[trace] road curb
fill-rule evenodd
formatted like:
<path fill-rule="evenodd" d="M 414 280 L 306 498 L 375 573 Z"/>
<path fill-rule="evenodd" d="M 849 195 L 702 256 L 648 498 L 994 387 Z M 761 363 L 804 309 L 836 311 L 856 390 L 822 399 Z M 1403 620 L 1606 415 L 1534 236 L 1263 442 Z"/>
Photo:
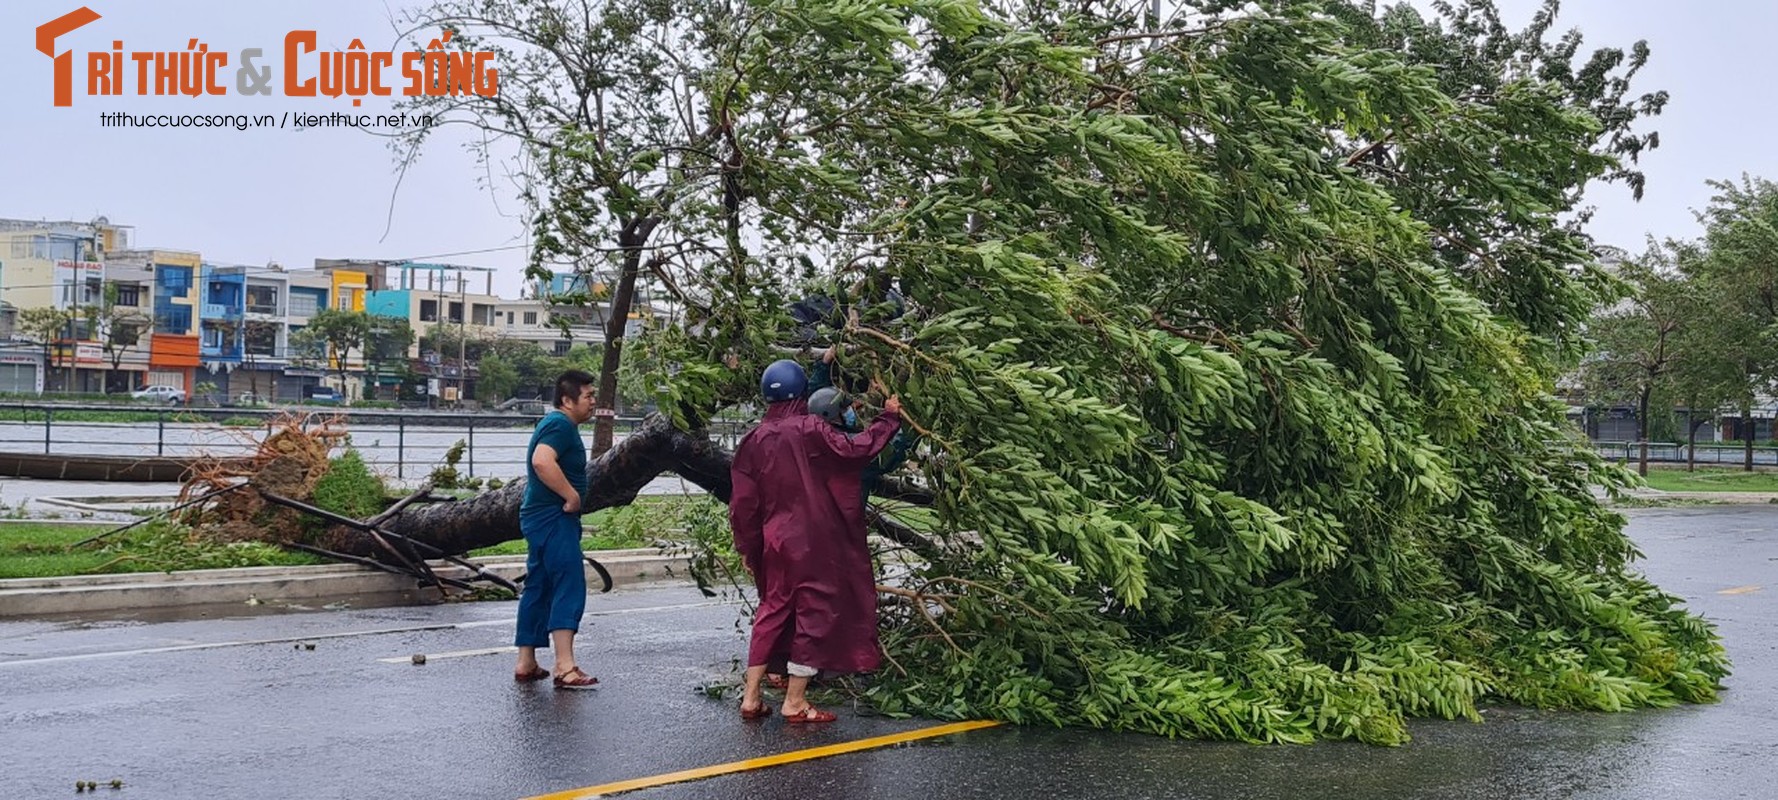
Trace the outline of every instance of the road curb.
<path fill-rule="evenodd" d="M 356 565 L 342 564 L 292 567 L 264 567 L 0 580 L 0 619 L 75 613 L 94 613 L 187 606 L 343 600 L 368 595 L 408 595 L 415 602 L 438 598 L 436 590 L 413 579 Z M 588 552 L 610 572 L 614 586 L 689 578 L 689 558 L 651 549 Z M 523 555 L 469 559 L 487 571 L 511 579 L 526 571 Z M 443 562 L 430 562 L 440 576 L 464 579 L 472 577 L 468 569 Z M 588 569 L 589 587 L 598 588 L 599 577 Z"/>

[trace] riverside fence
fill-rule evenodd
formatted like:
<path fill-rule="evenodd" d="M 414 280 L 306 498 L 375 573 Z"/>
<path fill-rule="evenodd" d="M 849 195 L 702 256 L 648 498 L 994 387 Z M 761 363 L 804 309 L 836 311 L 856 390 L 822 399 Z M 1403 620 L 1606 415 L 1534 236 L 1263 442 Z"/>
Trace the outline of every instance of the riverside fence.
<path fill-rule="evenodd" d="M 248 455 L 255 451 L 274 420 L 291 411 L 344 420 L 350 443 L 372 468 L 397 479 L 420 478 L 445 461 L 446 452 L 460 441 L 466 446 L 457 467 L 462 476 L 505 479 L 523 475 L 525 449 L 539 414 L 424 412 L 414 410 L 197 408 L 158 409 L 140 406 L 0 404 L 0 452 L 59 456 L 172 457 Z M 1695 460 L 1704 464 L 1737 466 L 1743 463 L 1743 445 L 1733 442 L 1698 444 Z M 1650 443 L 1650 460 L 1665 463 L 1687 463 L 1689 447 L 1681 443 Z M 1637 442 L 1601 441 L 1593 445 L 1606 458 L 1633 462 L 1639 457 Z M 718 421 L 710 427 L 721 443 L 732 448 L 747 426 L 740 421 Z M 1778 467 L 1778 448 L 1755 446 L 1754 464 Z M 641 417 L 617 417 L 614 436 L 621 441 L 642 423 Z"/>
<path fill-rule="evenodd" d="M 340 418 L 349 435 L 349 443 L 373 469 L 399 479 L 423 477 L 445 461 L 446 452 L 460 441 L 466 446 L 456 469 L 465 477 L 513 479 L 524 474 L 524 458 L 530 435 L 541 414 L 422 412 L 408 410 L 197 408 L 157 409 L 132 406 L 0 404 L 0 452 L 61 456 L 146 457 L 240 456 L 254 453 L 276 419 L 289 412 L 312 413 L 316 420 Z M 745 430 L 740 422 L 720 421 L 711 424 L 712 433 L 731 448 Z M 617 417 L 614 435 L 617 441 L 636 431 L 642 417 Z"/>

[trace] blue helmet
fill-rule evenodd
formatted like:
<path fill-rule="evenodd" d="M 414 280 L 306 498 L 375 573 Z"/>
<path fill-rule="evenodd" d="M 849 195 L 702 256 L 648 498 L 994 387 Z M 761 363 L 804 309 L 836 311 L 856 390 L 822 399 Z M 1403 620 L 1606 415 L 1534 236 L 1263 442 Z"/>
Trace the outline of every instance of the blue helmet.
<path fill-rule="evenodd" d="M 801 398 L 807 389 L 807 379 L 804 370 L 797 362 L 790 360 L 780 360 L 774 362 L 767 367 L 762 375 L 761 386 L 762 393 L 767 401 L 773 403 Z"/>

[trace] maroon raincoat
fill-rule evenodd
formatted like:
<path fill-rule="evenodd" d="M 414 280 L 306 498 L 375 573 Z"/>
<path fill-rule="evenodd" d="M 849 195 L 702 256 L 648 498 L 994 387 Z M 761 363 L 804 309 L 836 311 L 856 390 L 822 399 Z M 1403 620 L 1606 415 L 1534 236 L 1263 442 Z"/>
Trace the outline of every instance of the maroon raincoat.
<path fill-rule="evenodd" d="M 867 542 L 861 479 L 863 470 L 891 441 L 900 424 L 899 416 L 885 411 L 865 431 L 850 437 L 819 417 L 808 414 L 805 400 L 772 403 L 763 422 L 743 438 L 732 461 L 730 519 L 736 547 L 753 574 L 760 593 L 747 665 L 770 665 L 781 670 L 785 660 L 835 673 L 870 672 L 880 664 L 874 578 Z"/>

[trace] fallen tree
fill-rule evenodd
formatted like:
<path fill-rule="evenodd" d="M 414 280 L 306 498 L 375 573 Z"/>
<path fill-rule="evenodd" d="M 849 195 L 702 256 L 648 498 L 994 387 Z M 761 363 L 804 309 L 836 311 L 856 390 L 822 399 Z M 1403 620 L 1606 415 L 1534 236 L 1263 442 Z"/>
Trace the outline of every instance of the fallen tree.
<path fill-rule="evenodd" d="M 724 454 L 696 432 L 709 416 L 754 395 L 758 370 L 795 336 L 786 308 L 799 271 L 842 295 L 843 370 L 882 377 L 928 435 L 915 460 L 932 510 L 895 521 L 924 556 L 894 576 L 882 618 L 889 664 L 868 695 L 883 710 L 1269 742 L 1338 737 L 1401 743 L 1409 716 L 1477 719 L 1484 702 L 1608 710 L 1713 700 L 1729 665 L 1710 626 L 1636 573 L 1623 519 L 1591 494 L 1632 480 L 1577 441 L 1551 385 L 1583 353 L 1586 312 L 1612 296 L 1581 230 L 1563 219 L 1594 179 L 1640 180 L 1626 161 L 1653 142 L 1630 127 L 1665 99 L 1625 94 L 1647 51 L 1605 51 L 1575 68 L 1576 43 L 1544 44 L 1554 5 L 1522 36 L 1505 34 L 1488 3 L 1467 4 L 1435 25 L 1400 7 L 1376 19 L 1340 2 L 1204 3 L 1152 27 L 1132 10 L 939 2 L 600 5 L 491 0 L 445 4 L 428 20 L 462 32 L 454 46 L 500 50 L 501 96 L 413 101 L 440 122 L 467 119 L 526 148 L 541 252 L 587 263 L 615 253 L 625 275 L 658 278 L 687 317 L 622 351 L 671 414 L 600 458 L 589 508 L 627 501 L 654 475 L 674 470 L 723 497 Z M 453 551 L 515 535 L 517 487 L 458 504 L 405 511 L 389 524 Z"/>

